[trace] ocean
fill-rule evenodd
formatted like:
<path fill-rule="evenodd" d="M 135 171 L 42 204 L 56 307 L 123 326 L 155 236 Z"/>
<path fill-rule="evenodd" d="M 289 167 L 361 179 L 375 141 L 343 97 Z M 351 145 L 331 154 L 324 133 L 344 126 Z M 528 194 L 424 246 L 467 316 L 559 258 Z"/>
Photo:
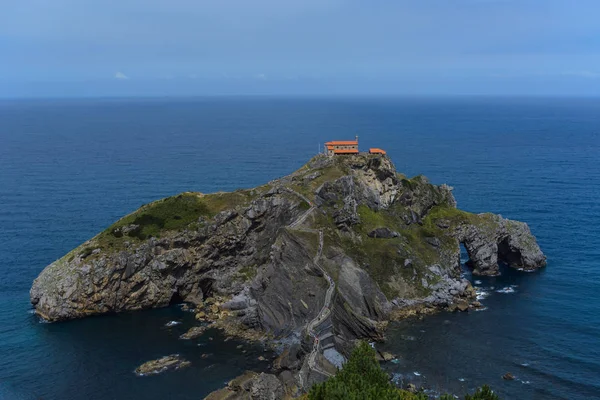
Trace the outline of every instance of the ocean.
<path fill-rule="evenodd" d="M 398 382 L 420 384 L 435 392 L 450 391 L 459 395 L 487 382 L 505 399 L 600 399 L 600 98 L 312 98 L 218 97 L 208 98 L 40 100 L 0 100 L 0 362 L 0 399 L 199 399 L 247 369 L 265 370 L 271 355 L 261 347 L 244 344 L 245 354 L 236 348 L 241 342 L 225 340 L 219 332 L 209 331 L 197 341 L 180 341 L 177 336 L 193 325 L 193 315 L 175 307 L 50 324 L 42 323 L 31 313 L 28 292 L 35 277 L 47 265 L 142 204 L 183 191 L 211 192 L 256 186 L 300 168 L 327 140 L 359 137 L 361 148 L 378 147 L 385 148 L 399 170 L 409 176 L 424 174 L 434 183 L 451 185 L 460 208 L 474 212 L 488 211 L 527 222 L 549 260 L 546 269 L 533 273 L 506 271 L 496 278 L 469 277 L 480 292 L 485 311 L 457 314 L 444 313 L 392 324 L 382 348 L 399 356 L 385 367 Z M 176 352 L 193 362 L 190 368 L 148 377 L 136 377 L 132 370 L 145 361 Z M 510 371 L 517 379 L 505 382 L 500 376 Z M 165 326 L 170 320 L 182 323 L 171 328 Z"/>

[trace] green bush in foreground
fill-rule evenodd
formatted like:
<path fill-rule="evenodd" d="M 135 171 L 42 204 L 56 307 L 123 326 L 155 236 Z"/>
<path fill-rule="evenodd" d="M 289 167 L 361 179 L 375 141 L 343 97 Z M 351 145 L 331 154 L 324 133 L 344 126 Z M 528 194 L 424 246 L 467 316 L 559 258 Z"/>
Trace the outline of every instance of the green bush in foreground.
<path fill-rule="evenodd" d="M 366 341 L 361 343 L 354 349 L 348 361 L 335 376 L 322 383 L 313 386 L 308 395 L 309 400 L 329 400 L 334 399 L 359 400 L 428 400 L 427 394 L 419 393 L 411 393 L 397 388 L 390 382 L 388 374 L 381 368 L 376 358 L 376 353 Z M 498 396 L 487 386 L 483 386 L 472 395 L 466 395 L 464 400 L 499 400 Z M 449 395 L 444 395 L 439 399 L 444 400 L 455 399 Z"/>

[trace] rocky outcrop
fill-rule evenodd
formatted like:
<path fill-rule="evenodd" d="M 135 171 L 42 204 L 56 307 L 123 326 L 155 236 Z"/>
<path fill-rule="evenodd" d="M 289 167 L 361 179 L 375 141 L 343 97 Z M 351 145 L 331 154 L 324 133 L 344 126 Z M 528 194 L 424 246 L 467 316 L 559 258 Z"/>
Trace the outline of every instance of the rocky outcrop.
<path fill-rule="evenodd" d="M 34 282 L 30 295 L 37 312 L 43 318 L 52 321 L 84 317 L 89 315 L 166 306 L 175 301 L 186 301 L 195 303 L 217 292 L 228 296 L 240 291 L 246 286 L 244 272 L 255 275 L 257 267 L 268 262 L 272 239 L 280 228 L 300 214 L 298 199 L 285 194 L 269 193 L 236 210 L 228 210 L 218 213 L 209 223 L 199 224 L 196 229 L 167 232 L 160 238 L 150 238 L 143 241 L 123 240 L 115 250 L 104 244 L 106 232 L 87 242 L 78 249 L 47 267 Z M 86 256 L 79 249 L 97 247 L 98 253 Z"/>
<path fill-rule="evenodd" d="M 424 309 L 469 306 L 475 292 L 468 281 L 460 278 L 460 243 L 466 247 L 474 274 L 498 274 L 502 262 L 513 268 L 531 270 L 545 266 L 545 258 L 526 224 L 491 214 L 473 214 L 458 210 L 450 186 L 435 186 L 420 176 L 409 179 L 397 172 L 389 158 L 377 154 L 340 157 L 317 156 L 295 173 L 255 189 L 215 194 L 186 193 L 152 203 L 114 223 L 111 227 L 47 267 L 34 282 L 30 294 L 37 314 L 49 322 L 92 315 L 167 306 L 182 301 L 195 304 L 197 319 L 242 336 L 268 335 L 292 345 L 275 365 L 280 375 L 253 376 L 226 389 L 225 394 L 260 399 L 262 391 L 296 393 L 322 375 L 312 374 L 305 358 L 315 347 L 306 333 L 307 324 L 321 314 L 328 317 L 317 326 L 326 343 L 345 355 L 356 337 L 382 340 L 387 321 Z M 190 338 L 203 333 L 200 327 L 183 335 Z M 333 293 L 330 309 L 324 310 L 325 298 Z M 328 295 L 329 277 L 333 277 L 335 290 Z"/>
<path fill-rule="evenodd" d="M 275 375 L 262 373 L 260 374 L 249 371 L 229 382 L 225 388 L 214 392 L 205 398 L 207 400 L 278 400 L 284 398 L 284 388 L 282 383 Z"/>
<path fill-rule="evenodd" d="M 180 339 L 187 340 L 194 339 L 199 337 L 204 334 L 205 330 L 206 332 L 206 327 L 200 326 L 202 327 L 193 327 L 191 328 L 185 333 L 180 336 Z"/>
<path fill-rule="evenodd" d="M 186 367 L 192 364 L 190 362 L 183 359 L 177 354 L 166 356 L 159 359 L 148 361 L 136 368 L 135 373 L 140 376 L 144 376 L 148 375 L 157 374 L 169 370 L 178 369 Z"/>
<path fill-rule="evenodd" d="M 465 245 L 469 258 L 469 263 L 473 269 L 473 273 L 477 275 L 499 275 L 499 261 L 515 269 L 532 270 L 542 267 L 546 265 L 546 259 L 540 249 L 526 224 L 522 222 L 508 220 L 494 214 L 483 214 L 477 217 L 480 222 L 458 223 L 455 234 L 458 241 Z"/>

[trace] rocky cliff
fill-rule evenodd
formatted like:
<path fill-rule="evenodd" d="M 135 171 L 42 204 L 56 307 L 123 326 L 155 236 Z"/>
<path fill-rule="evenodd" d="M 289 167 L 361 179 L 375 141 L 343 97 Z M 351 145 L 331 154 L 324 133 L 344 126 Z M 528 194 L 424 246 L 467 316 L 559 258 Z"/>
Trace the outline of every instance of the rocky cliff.
<path fill-rule="evenodd" d="M 313 320 L 326 325 L 332 346 L 345 354 L 348 341 L 361 337 L 380 339 L 386 321 L 416 307 L 445 307 L 474 295 L 470 283 L 460 278 L 460 244 L 465 245 L 474 274 L 491 275 L 499 273 L 499 262 L 518 269 L 531 270 L 545 266 L 545 258 L 526 224 L 491 214 L 473 214 L 458 210 L 450 187 L 432 185 L 422 176 L 409 179 L 396 171 L 389 158 L 378 155 L 331 157 L 318 155 L 293 174 L 254 189 L 215 194 L 185 193 L 145 205 L 47 267 L 34 282 L 30 295 L 37 314 L 46 320 L 56 321 L 98 314 L 165 306 L 182 301 L 202 305 L 207 298 L 218 298 L 219 318 L 278 337 L 298 337 L 299 343 L 290 360 L 279 362 L 295 372 L 293 380 L 296 386 L 307 386 L 312 366 L 300 360 L 312 349 L 305 327 Z M 330 279 L 335 290 L 331 299 L 326 299 Z"/>

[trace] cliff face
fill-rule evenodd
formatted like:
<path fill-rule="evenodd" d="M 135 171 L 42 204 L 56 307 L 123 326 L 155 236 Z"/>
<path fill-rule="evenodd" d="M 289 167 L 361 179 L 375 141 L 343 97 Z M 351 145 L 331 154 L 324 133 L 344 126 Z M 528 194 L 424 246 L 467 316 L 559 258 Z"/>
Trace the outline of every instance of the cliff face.
<path fill-rule="evenodd" d="M 475 274 L 497 274 L 499 260 L 515 268 L 530 270 L 545 266 L 545 258 L 526 224 L 491 214 L 472 214 L 458 210 L 449 186 L 434 186 L 423 177 L 408 179 L 397 172 L 386 156 L 359 155 L 332 158 L 317 156 L 295 173 L 255 189 L 215 194 L 185 193 L 149 204 L 118 221 L 106 230 L 47 267 L 33 283 L 31 301 L 38 315 L 47 320 L 56 321 L 97 314 L 166 306 L 173 302 L 185 301 L 198 304 L 208 297 L 224 298 L 220 308 L 227 311 L 229 318 L 247 326 L 282 336 L 301 331 L 322 309 L 329 285 L 323 271 L 334 280 L 335 287 L 330 318 L 337 344 L 358 337 L 380 338 L 382 323 L 396 311 L 419 305 L 445 306 L 473 293 L 468 282 L 460 279 L 460 243 L 466 247 Z"/>

